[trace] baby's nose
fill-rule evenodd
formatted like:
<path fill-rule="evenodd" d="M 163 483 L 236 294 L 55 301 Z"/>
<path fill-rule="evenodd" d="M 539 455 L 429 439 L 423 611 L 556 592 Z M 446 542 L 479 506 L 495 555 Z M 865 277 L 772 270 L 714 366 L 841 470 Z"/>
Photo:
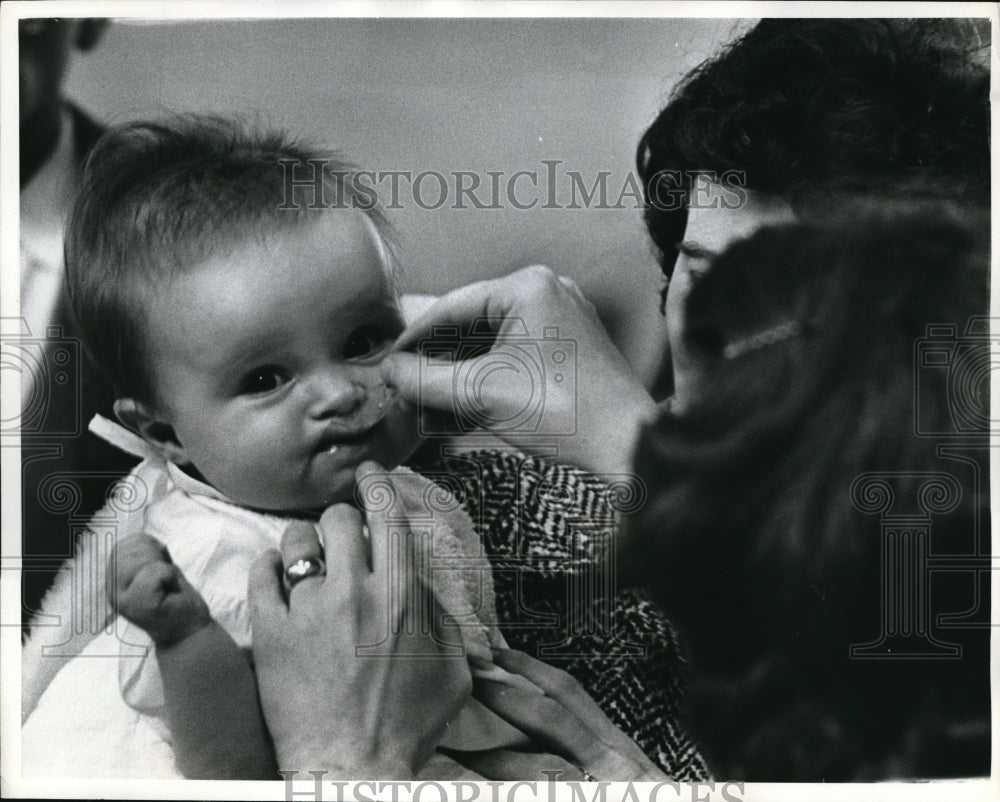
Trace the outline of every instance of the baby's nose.
<path fill-rule="evenodd" d="M 314 378 L 311 388 L 313 399 L 310 409 L 311 416 L 320 419 L 324 418 L 348 416 L 354 413 L 364 404 L 367 394 L 366 386 L 356 378 L 345 372 L 328 372 Z"/>

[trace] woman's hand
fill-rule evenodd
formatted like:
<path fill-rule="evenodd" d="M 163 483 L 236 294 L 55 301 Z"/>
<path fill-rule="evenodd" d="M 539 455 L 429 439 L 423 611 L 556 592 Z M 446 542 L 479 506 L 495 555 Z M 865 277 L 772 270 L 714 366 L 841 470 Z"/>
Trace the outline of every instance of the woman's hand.
<path fill-rule="evenodd" d="M 669 779 L 645 754 L 639 746 L 613 724 L 578 682 L 567 673 L 514 650 L 494 651 L 494 662 L 509 672 L 524 675 L 546 692 L 544 698 L 495 681 L 477 680 L 474 695 L 488 707 L 530 736 L 543 747 L 583 770 L 591 779 L 607 781 L 657 781 Z M 553 779 L 578 779 L 571 774 Z"/>
<path fill-rule="evenodd" d="M 412 778 L 432 754 L 449 723 L 470 696 L 471 676 L 457 629 L 437 627 L 441 614 L 432 594 L 415 580 L 414 554 L 408 530 L 400 538 L 398 524 L 391 529 L 382 513 L 365 513 L 371 542 L 366 544 L 361 514 L 350 505 L 340 504 L 327 509 L 318 525 L 324 542 L 322 552 L 313 524 L 292 525 L 283 539 L 280 554 L 273 550 L 256 561 L 249 583 L 254 656 L 263 711 L 275 745 L 279 768 L 286 770 L 325 770 L 339 778 Z M 296 579 L 285 594 L 282 569 L 303 560 L 324 560 L 327 572 Z M 359 485 L 363 492 L 366 478 L 383 471 L 370 461 L 358 469 Z"/>
<path fill-rule="evenodd" d="M 595 310 L 571 280 L 559 277 L 545 266 L 530 266 L 498 279 L 473 284 L 444 295 L 405 330 L 396 342 L 396 350 L 383 361 L 383 377 L 423 411 L 439 410 L 457 418 L 459 430 L 483 427 L 527 451 L 559 442 L 559 459 L 598 473 L 628 473 L 632 449 L 640 424 L 655 412 L 655 404 L 601 324 Z M 487 352 L 452 362 L 440 357 L 449 350 L 460 355 L 484 340 Z M 473 338 L 467 336 L 470 325 L 479 320 Z M 418 346 L 422 354 L 406 352 Z"/>

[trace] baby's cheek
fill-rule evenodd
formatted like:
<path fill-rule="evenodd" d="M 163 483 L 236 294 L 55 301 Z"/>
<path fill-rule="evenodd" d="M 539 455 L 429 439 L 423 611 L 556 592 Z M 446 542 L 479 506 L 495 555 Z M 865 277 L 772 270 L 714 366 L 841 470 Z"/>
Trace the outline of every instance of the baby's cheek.
<path fill-rule="evenodd" d="M 285 465 L 276 454 L 272 459 L 261 459 L 256 455 L 230 451 L 227 460 L 215 463 L 217 481 L 208 476 L 210 483 L 235 503 L 252 508 L 279 508 L 286 507 L 295 494 L 301 492 L 300 481 L 296 481 L 293 468 Z"/>

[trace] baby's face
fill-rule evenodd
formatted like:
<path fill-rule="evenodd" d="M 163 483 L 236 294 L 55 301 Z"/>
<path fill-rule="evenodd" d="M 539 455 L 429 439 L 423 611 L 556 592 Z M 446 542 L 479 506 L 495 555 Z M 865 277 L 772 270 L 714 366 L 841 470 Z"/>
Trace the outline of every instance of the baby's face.
<path fill-rule="evenodd" d="M 370 458 L 391 469 L 407 458 L 419 442 L 415 409 L 383 385 L 378 365 L 405 324 L 375 230 L 359 211 L 331 210 L 294 225 L 220 251 L 201 264 L 188 268 L 150 296 L 146 310 L 157 397 L 157 418 L 171 426 L 179 447 L 174 461 L 194 467 L 207 482 L 241 505 L 268 510 L 315 511 L 352 496 L 357 465 Z"/>

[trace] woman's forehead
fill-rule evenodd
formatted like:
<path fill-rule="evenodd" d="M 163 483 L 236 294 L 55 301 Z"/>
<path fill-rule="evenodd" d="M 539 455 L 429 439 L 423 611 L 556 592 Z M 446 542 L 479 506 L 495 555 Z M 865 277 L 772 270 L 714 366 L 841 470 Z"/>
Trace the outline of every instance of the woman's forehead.
<path fill-rule="evenodd" d="M 737 191 L 733 186 L 720 183 L 705 175 L 697 175 L 694 180 L 688 206 L 687 223 L 683 238 L 683 242 L 711 254 L 720 254 L 733 241 L 744 238 L 763 226 L 794 221 L 795 217 L 791 207 L 787 200 L 780 196 L 768 195 L 741 188 Z"/>

